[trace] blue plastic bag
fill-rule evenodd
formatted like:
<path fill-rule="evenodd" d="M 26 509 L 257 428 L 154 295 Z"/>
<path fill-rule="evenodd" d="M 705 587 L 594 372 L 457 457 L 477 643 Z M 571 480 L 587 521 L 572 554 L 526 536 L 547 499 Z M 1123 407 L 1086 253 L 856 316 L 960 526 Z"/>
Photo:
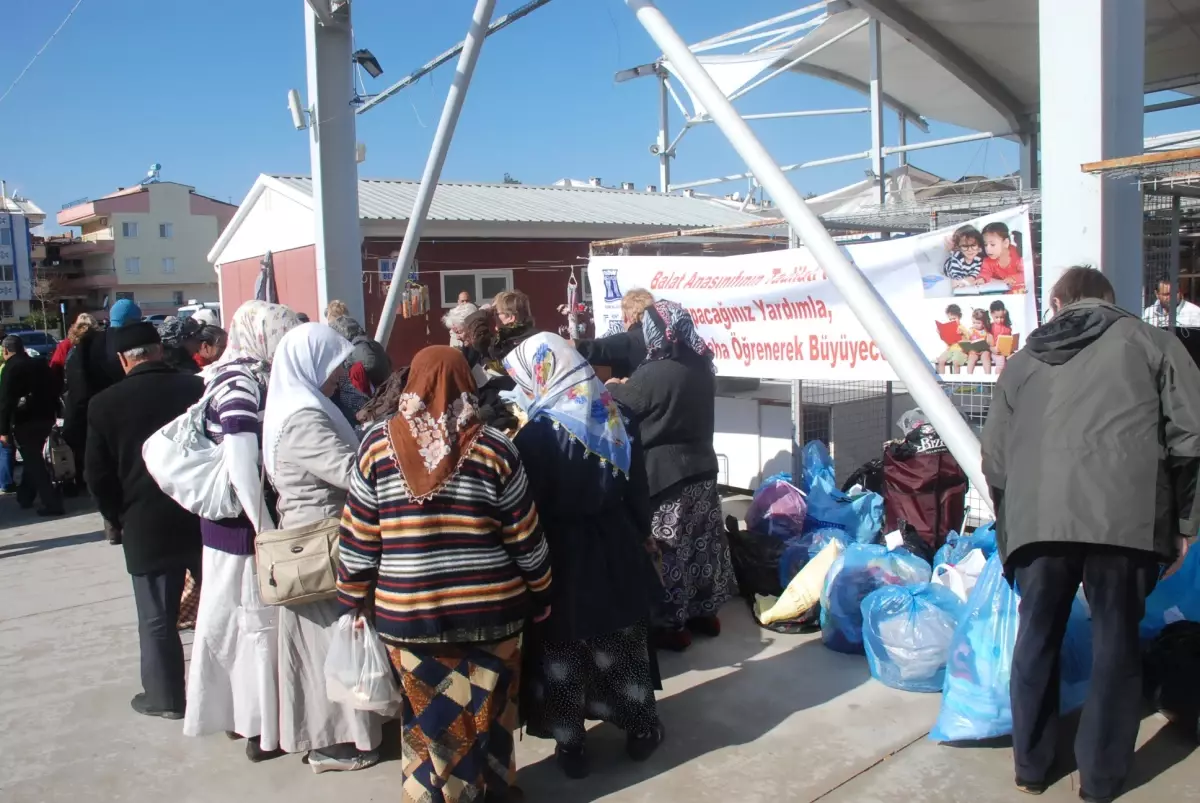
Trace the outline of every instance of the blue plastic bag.
<path fill-rule="evenodd" d="M 811 533 L 788 539 L 786 547 L 780 559 L 780 583 L 785 588 L 810 560 L 833 540 L 840 540 L 846 545 L 846 535 L 843 531 L 834 529 L 820 529 Z"/>
<path fill-rule="evenodd" d="M 813 440 L 804 445 L 802 452 L 803 464 L 803 476 L 801 488 L 807 493 L 813 488 L 818 478 L 827 479 L 830 486 L 836 486 L 836 479 L 833 461 L 825 444 L 819 440 Z"/>
<path fill-rule="evenodd" d="M 759 534 L 773 536 L 783 540 L 802 535 L 805 527 L 807 506 L 804 496 L 799 489 L 781 478 L 762 483 L 755 492 L 745 518 L 748 530 Z"/>
<path fill-rule="evenodd" d="M 972 551 L 977 548 L 982 550 L 985 557 L 990 558 L 997 550 L 996 534 L 992 522 L 979 527 L 969 535 L 960 535 L 953 531 L 949 534 L 945 543 L 936 553 L 933 563 L 934 568 L 941 564 L 956 565 Z"/>
<path fill-rule="evenodd" d="M 929 739 L 940 742 L 972 741 L 1009 735 L 1012 731 L 1010 684 L 1013 654 L 1019 622 L 1019 596 L 1004 579 L 1002 562 L 998 554 L 993 554 L 971 594 L 953 640 L 945 677 L 941 710 Z M 1060 660 L 1060 711 L 1067 712 L 1079 707 L 1086 698 L 1091 672 L 1091 627 L 1085 607 L 1077 599 L 1072 608 Z"/>
<path fill-rule="evenodd" d="M 882 530 L 884 514 L 884 503 L 881 495 L 871 492 L 866 492 L 852 498 L 836 488 L 828 478 L 819 476 L 807 496 L 807 518 L 805 526 L 806 533 L 829 528 L 845 531 L 849 541 L 864 544 L 873 542 Z"/>
<path fill-rule="evenodd" d="M 1159 636 L 1167 624 L 1181 620 L 1200 622 L 1200 548 L 1194 548 L 1188 552 L 1180 569 L 1170 577 L 1160 581 L 1146 600 L 1145 615 L 1140 625 L 1140 636 L 1143 641 L 1151 641 Z"/>
<path fill-rule="evenodd" d="M 864 654 L 862 601 L 873 591 L 887 585 L 912 585 L 929 582 L 932 570 L 927 562 L 902 549 L 890 551 L 883 545 L 869 544 L 851 544 L 834 563 L 827 576 L 821 597 L 821 618 L 822 640 L 831 650 L 851 654 Z"/>
<path fill-rule="evenodd" d="M 941 691 L 944 683 L 946 665 L 955 631 L 966 605 L 952 592 L 943 586 L 922 583 L 911 586 L 888 586 L 875 590 L 863 600 L 862 607 L 864 647 L 872 676 L 887 686 L 906 691 L 934 693 Z"/>

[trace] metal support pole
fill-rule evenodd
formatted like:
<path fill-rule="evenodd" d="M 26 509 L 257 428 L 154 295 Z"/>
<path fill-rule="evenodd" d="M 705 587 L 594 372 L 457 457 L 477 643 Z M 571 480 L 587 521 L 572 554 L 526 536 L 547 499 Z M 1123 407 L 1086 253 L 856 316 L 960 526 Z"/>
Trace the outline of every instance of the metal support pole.
<path fill-rule="evenodd" d="M 1171 299 L 1170 304 L 1169 328 L 1172 333 L 1176 330 L 1178 301 L 1180 294 L 1180 273 L 1181 199 L 1181 195 L 1172 195 L 1172 207 L 1169 274 Z"/>
<path fill-rule="evenodd" d="M 868 22 L 869 54 L 869 89 L 871 133 L 871 160 L 872 170 L 878 182 L 878 200 L 881 207 L 886 201 L 886 188 L 883 113 L 884 109 L 883 92 L 883 70 L 881 46 L 881 23 L 872 17 Z"/>
<path fill-rule="evenodd" d="M 898 113 L 898 145 L 902 148 L 907 148 L 907 116 L 902 113 Z M 898 166 L 903 167 L 908 165 L 907 150 L 902 150 L 898 152 Z"/>
<path fill-rule="evenodd" d="M 495 6 L 495 0 L 477 0 L 472 21 L 443 110 L 406 230 L 395 268 L 396 273 L 385 300 L 375 339 L 386 347 L 393 327 L 401 289 L 410 270 L 421 238 L 421 232 L 426 219 L 469 87 Z"/>
<path fill-rule="evenodd" d="M 886 391 L 884 413 L 884 444 L 892 439 L 894 410 L 893 408 L 894 392 L 894 384 L 891 380 L 886 383 Z"/>
<path fill-rule="evenodd" d="M 1038 124 L 1036 120 L 1031 118 L 1025 122 L 1025 129 L 1021 132 L 1020 145 L 1020 175 L 1021 188 L 1024 192 L 1039 188 L 1039 160 L 1038 151 L 1039 147 Z"/>
<path fill-rule="evenodd" d="M 663 193 L 668 193 L 670 189 L 670 173 L 671 145 L 669 131 L 669 101 L 668 84 L 669 74 L 663 68 L 659 73 L 660 121 L 660 128 L 658 142 L 660 169 L 659 187 Z"/>
<path fill-rule="evenodd" d="M 791 468 L 793 482 L 798 483 L 803 475 L 804 419 L 803 388 L 801 380 L 792 380 L 791 385 L 791 398 L 790 402 L 792 425 Z M 789 248 L 798 248 L 802 245 L 794 228 L 789 225 Z"/>
<path fill-rule="evenodd" d="M 351 104 L 354 93 L 352 52 L 354 48 L 349 5 L 342 6 L 336 13 L 328 11 L 329 0 L 316 0 L 305 6 L 305 19 L 308 102 L 312 110 L 309 132 L 315 227 L 314 235 L 318 310 L 313 310 L 314 315 L 320 315 L 330 300 L 339 299 L 346 303 L 353 317 L 363 321 L 362 242 L 358 205 L 358 179 L 356 155 L 356 123 Z M 322 25 L 322 16 L 330 21 Z"/>
<path fill-rule="evenodd" d="M 650 0 L 625 0 L 642 25 L 672 64 L 691 92 L 709 111 L 715 122 L 779 208 L 884 355 L 976 487 L 982 489 L 989 487 L 983 472 L 979 440 L 945 392 L 929 361 L 925 358 L 877 290 L 851 262 L 781 170 L 662 13 Z"/>

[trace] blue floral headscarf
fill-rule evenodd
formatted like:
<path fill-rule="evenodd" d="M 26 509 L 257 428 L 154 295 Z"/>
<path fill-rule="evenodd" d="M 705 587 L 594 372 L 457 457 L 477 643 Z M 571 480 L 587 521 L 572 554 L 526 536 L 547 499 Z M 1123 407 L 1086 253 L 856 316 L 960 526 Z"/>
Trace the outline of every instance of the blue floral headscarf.
<path fill-rule="evenodd" d="M 567 431 L 589 451 L 627 476 L 631 461 L 631 446 L 623 418 L 615 401 L 586 360 L 564 339 L 554 334 L 540 333 L 525 340 L 504 359 L 504 368 L 517 384 L 518 390 L 507 396 L 522 408 L 531 422 L 543 415 Z"/>

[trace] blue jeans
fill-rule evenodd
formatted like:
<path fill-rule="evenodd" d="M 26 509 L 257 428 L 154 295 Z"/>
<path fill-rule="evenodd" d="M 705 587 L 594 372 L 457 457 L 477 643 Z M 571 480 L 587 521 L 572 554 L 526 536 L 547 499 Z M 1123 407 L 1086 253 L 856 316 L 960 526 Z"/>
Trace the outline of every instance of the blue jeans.
<path fill-rule="evenodd" d="M 0 445 L 0 490 L 11 486 L 14 484 L 12 460 L 13 456 L 11 449 Z"/>

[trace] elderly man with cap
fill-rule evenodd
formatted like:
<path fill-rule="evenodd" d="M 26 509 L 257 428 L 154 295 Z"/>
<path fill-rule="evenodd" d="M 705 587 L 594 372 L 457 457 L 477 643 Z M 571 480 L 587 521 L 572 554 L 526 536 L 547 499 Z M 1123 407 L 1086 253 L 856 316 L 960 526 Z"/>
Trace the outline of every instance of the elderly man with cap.
<path fill-rule="evenodd" d="M 87 409 L 88 433 L 85 462 L 85 480 L 106 522 L 120 532 L 127 569 L 132 578 L 138 618 L 143 692 L 134 696 L 130 705 L 140 714 L 181 720 L 185 704 L 185 673 L 183 649 L 176 626 L 187 571 L 200 580 L 201 546 L 199 519 L 163 493 L 147 470 L 140 451 L 148 436 L 184 412 L 201 397 L 205 385 L 199 377 L 179 373 L 163 362 L 162 343 L 153 323 L 135 322 L 110 330 L 112 345 L 126 378 L 95 396 Z"/>

